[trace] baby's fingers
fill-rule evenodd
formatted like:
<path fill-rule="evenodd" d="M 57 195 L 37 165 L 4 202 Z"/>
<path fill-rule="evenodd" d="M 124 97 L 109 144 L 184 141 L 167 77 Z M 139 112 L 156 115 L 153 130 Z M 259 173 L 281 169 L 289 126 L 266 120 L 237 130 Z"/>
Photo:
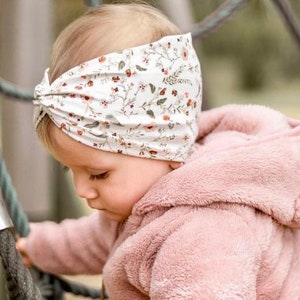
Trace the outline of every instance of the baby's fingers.
<path fill-rule="evenodd" d="M 21 254 L 23 261 L 24 265 L 28 266 L 26 267 L 31 267 L 32 265 L 32 263 L 27 255 L 27 254 L 25 250 L 26 238 L 19 238 L 16 243 L 16 247 L 17 251 Z"/>

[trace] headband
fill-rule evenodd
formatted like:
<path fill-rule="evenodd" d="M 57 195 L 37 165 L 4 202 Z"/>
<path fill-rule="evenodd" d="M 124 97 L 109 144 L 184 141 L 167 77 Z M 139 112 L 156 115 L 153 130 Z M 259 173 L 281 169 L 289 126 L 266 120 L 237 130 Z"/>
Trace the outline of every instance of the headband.
<path fill-rule="evenodd" d="M 50 84 L 48 76 L 48 68 L 45 72 L 43 80 L 35 89 L 35 98 L 33 102 L 35 106 L 34 121 L 35 128 L 46 114 L 50 117 L 54 124 L 70 137 L 84 144 L 101 150 L 148 158 L 176 161 L 184 161 L 189 156 L 198 132 L 198 118 L 201 110 L 202 88 L 200 65 L 192 43 L 191 33 L 182 35 L 166 36 L 155 42 L 104 55 L 85 62 L 67 71 Z"/>

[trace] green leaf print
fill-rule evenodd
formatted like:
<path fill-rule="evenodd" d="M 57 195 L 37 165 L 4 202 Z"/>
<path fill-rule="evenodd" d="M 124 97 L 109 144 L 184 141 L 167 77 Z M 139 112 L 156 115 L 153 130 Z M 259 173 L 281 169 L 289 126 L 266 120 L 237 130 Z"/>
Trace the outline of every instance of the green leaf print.
<path fill-rule="evenodd" d="M 154 112 L 151 110 L 149 110 L 145 113 L 148 113 L 146 114 L 153 118 L 155 118 Z"/>
<path fill-rule="evenodd" d="M 163 99 L 159 99 L 157 102 L 157 105 L 161 105 L 165 103 L 164 102 L 168 99 L 166 98 L 161 98 Z"/>
<path fill-rule="evenodd" d="M 115 125 L 122 126 L 122 125 L 114 116 L 110 114 L 111 115 L 106 115 L 106 119 L 111 120 L 109 121 Z"/>
<path fill-rule="evenodd" d="M 84 127 L 89 128 L 94 128 L 98 126 L 99 126 L 100 122 L 98 121 L 94 121 L 94 122 L 89 124 L 85 124 Z"/>
<path fill-rule="evenodd" d="M 142 67 L 138 65 L 136 65 L 136 69 L 140 71 L 146 71 L 147 69 Z"/>
<path fill-rule="evenodd" d="M 154 93 L 156 89 L 156 88 L 151 82 L 149 85 L 152 93 Z"/>
<path fill-rule="evenodd" d="M 118 65 L 118 69 L 120 70 L 124 68 L 125 66 L 125 62 L 124 61 L 120 61 Z"/>

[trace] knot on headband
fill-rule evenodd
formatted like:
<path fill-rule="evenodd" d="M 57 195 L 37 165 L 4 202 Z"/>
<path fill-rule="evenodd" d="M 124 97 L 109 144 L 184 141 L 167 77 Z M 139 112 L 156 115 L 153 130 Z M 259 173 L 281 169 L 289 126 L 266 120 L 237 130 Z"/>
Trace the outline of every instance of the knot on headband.
<path fill-rule="evenodd" d="M 83 63 L 69 70 L 56 79 L 53 83 L 49 85 L 48 70 L 46 70 L 43 80 L 35 89 L 35 110 L 34 123 L 36 127 L 44 115 L 48 114 L 52 121 L 70 137 L 84 144 L 101 150 L 148 158 L 176 161 L 184 161 L 189 155 L 198 132 L 198 118 L 201 110 L 202 88 L 200 65 L 195 51 L 192 44 L 191 33 L 181 35 L 167 36 L 153 43 L 126 49 L 120 52 L 112 53 L 98 57 Z"/>

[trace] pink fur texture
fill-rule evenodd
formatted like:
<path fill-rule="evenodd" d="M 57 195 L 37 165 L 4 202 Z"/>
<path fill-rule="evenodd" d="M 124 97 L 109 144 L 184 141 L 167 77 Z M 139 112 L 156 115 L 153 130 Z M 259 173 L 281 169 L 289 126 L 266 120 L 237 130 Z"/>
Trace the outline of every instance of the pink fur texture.
<path fill-rule="evenodd" d="M 300 298 L 300 123 L 266 107 L 253 105 L 229 105 L 201 113 L 200 131 L 194 152 L 183 166 L 160 179 L 134 207 L 132 214 L 126 222 L 118 224 L 104 218 L 100 212 L 75 220 L 65 220 L 59 225 L 49 222 L 32 224 L 27 246 L 28 254 L 35 264 L 45 271 L 63 274 L 91 273 L 103 273 L 104 282 L 111 300 L 161 299 L 220 299 L 224 300 L 245 299 L 271 299 L 292 300 Z"/>

